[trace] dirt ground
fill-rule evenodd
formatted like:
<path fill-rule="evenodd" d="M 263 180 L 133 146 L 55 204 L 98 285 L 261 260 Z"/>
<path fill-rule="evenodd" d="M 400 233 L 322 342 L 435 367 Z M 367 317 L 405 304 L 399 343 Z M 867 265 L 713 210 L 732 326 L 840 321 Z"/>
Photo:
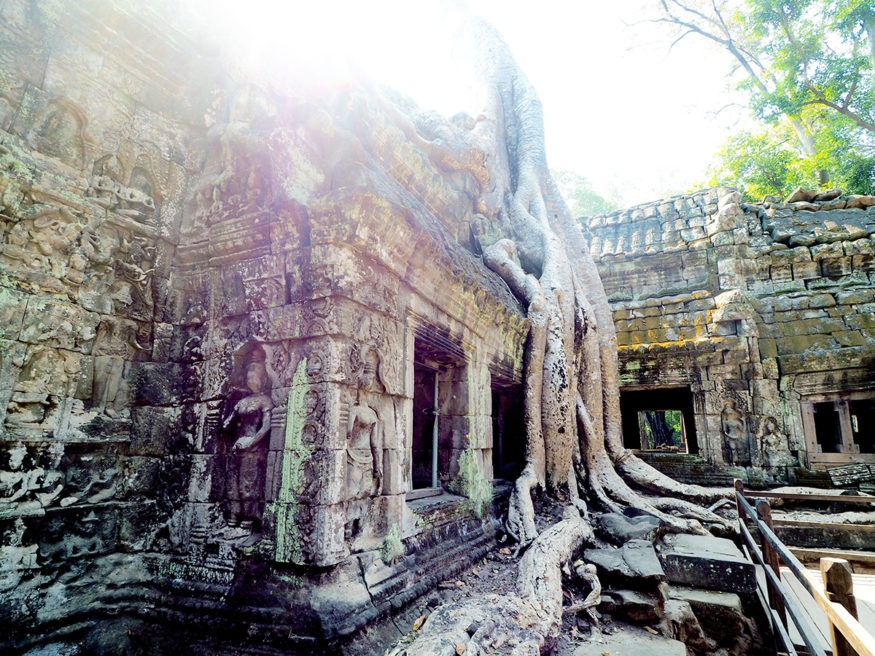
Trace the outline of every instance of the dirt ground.
<path fill-rule="evenodd" d="M 417 601 L 414 612 L 405 614 L 405 618 L 415 618 L 408 622 L 409 626 L 398 626 L 399 630 L 406 631 L 405 637 L 386 649 L 384 656 L 402 656 L 413 641 L 420 626 L 424 623 L 431 611 L 443 604 L 494 594 L 511 595 L 517 592 L 516 582 L 519 558 L 513 544 L 504 544 L 499 535 L 499 540 L 481 561 L 473 565 L 459 576 L 441 583 L 436 590 Z M 590 620 L 583 613 L 579 615 L 570 614 L 566 616 L 558 644 L 554 646 L 553 656 L 572 656 L 577 646 L 589 641 L 598 641 L 602 635 L 611 635 L 629 626 L 624 623 L 616 622 L 608 615 L 598 614 L 598 626 L 594 631 Z M 561 507 L 551 508 L 541 508 L 537 516 L 539 532 L 559 520 Z M 573 591 L 573 584 L 566 586 L 566 595 L 577 594 L 581 600 L 589 590 Z M 414 656 L 416 652 L 407 652 L 407 656 Z M 571 603 L 573 599 L 567 599 L 566 604 Z"/>

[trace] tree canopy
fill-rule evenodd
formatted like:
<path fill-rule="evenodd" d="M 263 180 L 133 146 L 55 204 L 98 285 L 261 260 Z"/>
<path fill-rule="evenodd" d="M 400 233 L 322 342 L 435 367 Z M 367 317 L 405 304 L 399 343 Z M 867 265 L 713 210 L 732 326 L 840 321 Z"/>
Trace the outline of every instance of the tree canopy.
<path fill-rule="evenodd" d="M 710 184 L 731 184 L 740 187 L 749 198 L 758 199 L 767 194 L 785 194 L 795 186 L 838 186 L 855 193 L 875 192 L 875 11 L 866 0 L 659 0 L 660 14 L 656 21 L 669 26 L 675 35 L 675 43 L 689 36 L 704 38 L 726 51 L 734 59 L 734 67 L 727 72 L 746 95 L 759 128 L 731 137 L 719 155 L 719 163 L 711 172 Z"/>
<path fill-rule="evenodd" d="M 617 203 L 604 197 L 596 192 L 589 180 L 577 173 L 566 170 L 555 170 L 551 172 L 561 194 L 575 217 L 590 217 L 608 213 L 617 209 Z"/>

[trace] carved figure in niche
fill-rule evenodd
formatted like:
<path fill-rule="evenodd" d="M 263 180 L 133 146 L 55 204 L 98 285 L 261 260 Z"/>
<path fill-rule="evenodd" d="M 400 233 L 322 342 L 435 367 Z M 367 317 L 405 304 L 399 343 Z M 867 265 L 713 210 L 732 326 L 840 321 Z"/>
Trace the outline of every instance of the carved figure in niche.
<path fill-rule="evenodd" d="M 787 437 L 778 426 L 777 420 L 773 417 L 766 417 L 758 439 L 760 450 L 760 460 L 763 467 L 782 467 L 799 465 L 797 458 L 791 453 Z"/>
<path fill-rule="evenodd" d="M 728 460 L 730 464 L 750 464 L 750 456 L 744 419 L 738 410 L 733 399 L 725 399 L 721 413 L 721 427 L 729 456 Z"/>
<path fill-rule="evenodd" d="M 122 187 L 119 198 L 120 202 L 119 212 L 129 216 L 142 223 L 149 222 L 157 210 L 155 199 L 153 195 L 154 184 L 150 175 L 143 167 L 138 166 L 133 169 L 128 187 Z"/>
<path fill-rule="evenodd" d="M 131 174 L 131 180 L 128 187 L 121 183 L 124 178 L 124 170 L 116 155 L 106 155 L 95 162 L 92 174 L 88 181 L 86 196 L 91 197 L 95 203 L 107 209 L 132 218 L 141 223 L 149 222 L 154 214 L 156 207 L 152 192 L 154 186 L 148 173 L 142 166 L 135 167 Z"/>
<path fill-rule="evenodd" d="M 115 279 L 111 293 L 112 298 L 125 306 L 133 305 L 138 308 L 142 308 L 147 314 L 153 306 L 153 301 L 151 291 L 151 279 L 155 268 L 151 266 L 155 253 L 155 247 L 147 245 L 145 239 L 134 237 L 128 238 L 122 237 L 118 250 L 118 256 L 114 263 L 117 275 Z"/>
<path fill-rule="evenodd" d="M 128 408 L 128 378 L 132 362 L 138 353 L 147 349 L 138 343 L 138 325 L 132 321 L 121 319 L 105 319 L 97 326 L 97 334 L 92 352 L 94 356 L 93 364 L 94 372 L 92 383 L 91 398 L 92 409 L 111 418 L 115 418 L 127 414 Z"/>
<path fill-rule="evenodd" d="M 89 179 L 89 185 L 86 191 L 86 196 L 92 197 L 97 204 L 107 209 L 113 209 L 118 203 L 118 198 L 124 173 L 122 165 L 118 158 L 113 154 L 104 156 L 95 162 L 92 171 L 92 175 Z"/>
<path fill-rule="evenodd" d="M 227 506 L 226 520 L 229 528 L 223 536 L 227 539 L 237 539 L 251 535 L 261 520 L 263 510 L 267 459 L 268 436 L 271 428 L 271 415 L 274 405 L 269 392 L 269 381 L 263 361 L 253 361 L 247 366 L 245 381 L 247 394 L 238 400 L 222 427 L 230 431 L 234 439 L 227 462 L 225 499 Z"/>
<path fill-rule="evenodd" d="M 48 423 L 53 410 L 57 408 L 62 395 L 66 390 L 69 381 L 63 358 L 54 349 L 40 349 L 31 355 L 20 373 L 8 407 L 7 424 L 12 425 L 32 426 Z"/>
<path fill-rule="evenodd" d="M 375 409 L 368 404 L 368 396 L 376 387 L 380 357 L 374 349 L 367 349 L 358 366 L 357 397 L 355 403 L 350 405 L 346 419 L 347 437 L 347 463 L 346 486 L 347 498 L 352 500 L 366 498 L 380 493 L 382 485 L 382 425 Z"/>
<path fill-rule="evenodd" d="M 73 110 L 61 103 L 55 103 L 48 113 L 37 132 L 36 146 L 39 151 L 58 158 L 70 165 L 76 167 L 82 166 L 84 147 L 82 135 L 83 121 Z"/>

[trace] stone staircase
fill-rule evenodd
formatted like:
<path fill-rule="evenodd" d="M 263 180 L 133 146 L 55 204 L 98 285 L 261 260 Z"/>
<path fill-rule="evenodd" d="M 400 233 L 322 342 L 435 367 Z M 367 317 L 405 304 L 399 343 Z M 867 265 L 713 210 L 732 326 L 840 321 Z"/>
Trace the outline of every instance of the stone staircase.
<path fill-rule="evenodd" d="M 725 466 L 718 467 L 709 463 L 699 456 L 694 454 L 665 453 L 649 451 L 638 451 L 638 457 L 675 480 L 684 483 L 711 486 L 732 486 L 735 477 L 747 481 L 747 472 L 743 467 Z"/>

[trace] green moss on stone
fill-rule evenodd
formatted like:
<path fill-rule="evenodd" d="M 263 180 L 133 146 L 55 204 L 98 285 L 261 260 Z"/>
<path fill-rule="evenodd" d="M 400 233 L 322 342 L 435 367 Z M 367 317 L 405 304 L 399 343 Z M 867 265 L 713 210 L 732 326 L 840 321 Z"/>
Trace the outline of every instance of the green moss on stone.
<path fill-rule="evenodd" d="M 303 559 L 300 531 L 297 522 L 299 496 L 305 483 L 303 468 L 304 462 L 309 459 L 312 451 L 302 440 L 305 415 L 305 396 L 309 390 L 306 372 L 307 361 L 305 357 L 299 364 L 294 375 L 288 399 L 285 433 L 281 465 L 281 483 L 274 506 L 277 520 L 276 529 L 276 556 L 278 561 L 301 563 Z"/>
<path fill-rule="evenodd" d="M 491 481 L 487 480 L 481 466 L 476 452 L 468 436 L 466 436 L 467 447 L 459 456 L 459 482 L 463 495 L 467 497 L 471 510 L 478 518 L 482 518 L 486 515 L 493 496 L 493 490 Z"/>

